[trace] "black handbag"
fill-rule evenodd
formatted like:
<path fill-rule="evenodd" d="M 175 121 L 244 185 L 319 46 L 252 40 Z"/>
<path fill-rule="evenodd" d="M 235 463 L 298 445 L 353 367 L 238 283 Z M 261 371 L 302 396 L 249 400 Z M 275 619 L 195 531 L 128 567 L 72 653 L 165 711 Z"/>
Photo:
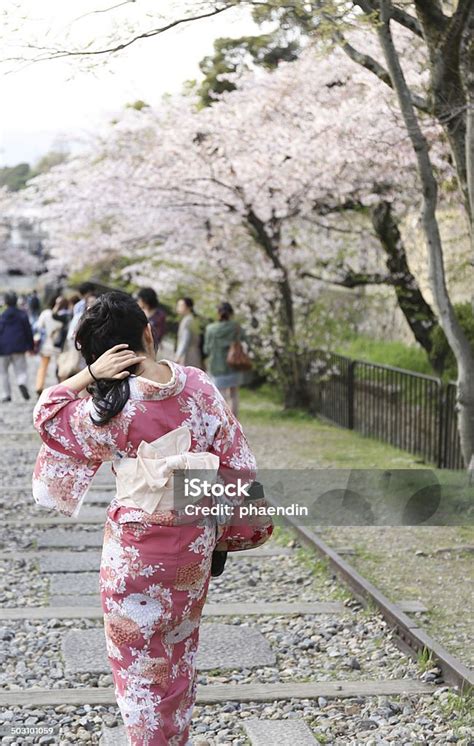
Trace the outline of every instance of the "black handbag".
<path fill-rule="evenodd" d="M 214 550 L 212 554 L 211 567 L 211 577 L 219 577 L 223 573 L 228 553 L 227 551 Z"/>

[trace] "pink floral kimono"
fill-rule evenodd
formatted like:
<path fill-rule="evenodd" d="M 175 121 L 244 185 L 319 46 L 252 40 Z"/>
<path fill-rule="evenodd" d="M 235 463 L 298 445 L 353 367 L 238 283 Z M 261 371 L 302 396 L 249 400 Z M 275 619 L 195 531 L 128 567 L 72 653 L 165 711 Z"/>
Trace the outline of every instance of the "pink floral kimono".
<path fill-rule="evenodd" d="M 265 542 L 273 530 L 271 520 L 259 518 L 255 525 L 220 526 L 216 533 L 216 518 L 184 519 L 179 511 L 157 509 L 152 513 L 122 505 L 116 495 L 107 509 L 100 573 L 100 585 L 108 657 L 113 674 L 116 697 L 131 744 L 135 746 L 185 746 L 189 743 L 189 727 L 196 694 L 196 657 L 201 614 L 208 588 L 212 553 L 219 537 L 219 549 L 249 548 Z M 129 378 L 131 395 L 124 409 L 105 426 L 95 426 L 89 416 L 94 410 L 91 396 L 80 397 L 76 392 L 61 384 L 45 389 L 34 410 L 34 424 L 44 442 L 38 455 L 33 477 L 33 496 L 36 503 L 69 516 L 77 516 L 92 479 L 102 462 L 135 456 L 142 441 L 150 442 L 183 425 L 191 431 L 191 451 L 217 454 L 221 466 L 229 473 L 255 476 L 255 461 L 240 425 L 207 375 L 199 369 L 162 360 L 171 368 L 172 378 L 167 384 L 159 384 L 139 376 Z"/>

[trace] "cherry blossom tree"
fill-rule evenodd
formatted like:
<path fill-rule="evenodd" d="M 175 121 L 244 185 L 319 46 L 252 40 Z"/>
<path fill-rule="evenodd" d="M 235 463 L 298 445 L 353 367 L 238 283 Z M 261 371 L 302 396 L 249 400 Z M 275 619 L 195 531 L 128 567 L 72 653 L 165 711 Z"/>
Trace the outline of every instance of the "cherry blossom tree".
<path fill-rule="evenodd" d="M 39 236 L 33 236 L 33 242 L 30 237 L 31 230 L 35 226 L 26 219 L 23 212 L 15 216 L 13 208 L 14 199 L 11 193 L 3 187 L 0 191 L 0 275 L 27 275 L 40 274 L 44 269 L 44 260 L 40 250 L 38 250 Z"/>
<path fill-rule="evenodd" d="M 458 182 L 473 239 L 474 151 L 474 33 L 474 6 L 471 0 L 446 1 L 440 0 L 415 0 L 401 3 L 390 0 L 298 0 L 288 3 L 271 0 L 256 3 L 252 0 L 224 0 L 218 3 L 189 1 L 174 8 L 175 17 L 148 30 L 130 34 L 124 40 L 120 34 L 107 44 L 95 43 L 93 49 L 84 46 L 74 49 L 54 46 L 35 50 L 36 59 L 48 59 L 65 56 L 94 58 L 117 52 L 150 36 L 155 36 L 190 20 L 202 20 L 206 13 L 213 14 L 224 12 L 239 5 L 254 8 L 257 17 L 275 19 L 281 27 L 295 25 L 317 36 L 329 36 L 353 61 L 395 92 L 397 106 L 416 161 L 419 180 L 417 196 L 422 198 L 422 220 L 430 264 L 430 282 L 440 322 L 456 358 L 458 373 L 458 393 L 457 400 L 462 448 L 465 461 L 474 470 L 474 352 L 458 321 L 446 285 L 443 248 L 437 217 L 439 198 L 439 183 L 429 141 L 424 130 L 423 115 L 427 113 L 435 116 L 446 135 L 454 163 Z M 393 35 L 401 27 L 422 44 L 427 56 L 428 80 L 424 97 L 420 96 L 409 78 L 409 58 L 403 56 Z M 351 42 L 347 31 L 355 25 L 370 29 L 383 57 Z M 114 12 L 116 8 L 138 4 L 125 2 L 97 10 Z"/>
<path fill-rule="evenodd" d="M 415 162 L 389 90 L 363 69 L 356 67 L 337 49 L 328 58 L 309 49 L 297 62 L 283 65 L 273 74 L 257 70 L 240 81 L 239 89 L 206 110 L 199 111 L 192 97 L 177 97 L 158 109 L 129 110 L 93 148 L 32 181 L 25 197 L 41 211 L 50 234 L 49 248 L 56 271 L 78 268 L 99 259 L 130 256 L 126 274 L 138 281 L 152 278 L 158 290 L 165 294 L 184 283 L 215 300 L 227 294 L 258 324 L 258 332 L 269 367 L 276 368 L 284 382 L 289 404 L 304 399 L 304 373 L 300 354 L 309 342 L 304 321 L 327 279 L 339 273 L 347 277 L 347 264 L 352 256 L 360 271 L 373 276 L 380 265 L 380 243 L 366 212 L 384 202 L 394 214 L 402 212 L 417 199 L 418 186 Z M 437 126 L 427 119 L 425 128 L 439 172 L 449 176 L 451 170 L 440 149 Z"/>

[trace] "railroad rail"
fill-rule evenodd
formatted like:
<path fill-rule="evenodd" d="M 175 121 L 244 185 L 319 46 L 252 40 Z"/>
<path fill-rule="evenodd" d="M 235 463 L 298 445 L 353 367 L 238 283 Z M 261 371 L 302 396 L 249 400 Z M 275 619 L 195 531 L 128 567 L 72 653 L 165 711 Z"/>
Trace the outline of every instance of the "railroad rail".
<path fill-rule="evenodd" d="M 395 633 L 397 643 L 401 649 L 411 657 L 416 659 L 422 651 L 427 651 L 437 663 L 441 670 L 445 681 L 457 687 L 462 691 L 474 686 L 474 673 L 458 659 L 447 651 L 442 645 L 424 631 L 415 620 L 411 619 L 399 606 L 391 602 L 384 594 L 365 578 L 340 555 L 313 531 L 306 527 L 297 525 L 290 517 L 285 517 L 286 521 L 307 546 L 328 560 L 331 567 L 350 589 L 354 596 L 364 605 L 369 601 L 379 610 L 388 624 Z"/>

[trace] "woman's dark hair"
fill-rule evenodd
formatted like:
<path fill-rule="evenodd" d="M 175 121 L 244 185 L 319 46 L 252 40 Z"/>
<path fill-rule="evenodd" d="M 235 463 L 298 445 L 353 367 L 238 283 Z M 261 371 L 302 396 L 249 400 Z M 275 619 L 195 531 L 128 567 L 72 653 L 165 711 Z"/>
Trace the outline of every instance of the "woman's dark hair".
<path fill-rule="evenodd" d="M 150 287 L 144 287 L 139 290 L 137 295 L 138 299 L 142 300 L 148 307 L 153 309 L 158 307 L 159 303 L 157 295 L 154 289 Z"/>
<path fill-rule="evenodd" d="M 93 283 L 87 281 L 80 284 L 79 284 L 77 288 L 81 296 L 84 297 L 88 294 L 91 293 L 96 292 L 96 285 Z"/>
<path fill-rule="evenodd" d="M 18 298 L 17 294 L 13 291 L 10 291 L 6 293 L 4 297 L 4 301 L 7 307 L 15 307 L 17 306 Z"/>
<path fill-rule="evenodd" d="M 194 301 L 192 298 L 188 297 L 182 297 L 181 299 L 189 310 L 194 314 Z"/>
<path fill-rule="evenodd" d="M 234 312 L 233 308 L 230 303 L 226 302 L 222 302 L 218 307 L 217 312 L 218 310 L 219 321 L 225 321 L 230 319 Z"/>
<path fill-rule="evenodd" d="M 146 315 L 131 296 L 121 291 L 112 291 L 102 295 L 84 312 L 76 332 L 75 345 L 81 352 L 87 365 L 91 365 L 96 360 L 107 350 L 116 345 L 126 343 L 131 351 L 143 352 L 142 336 L 148 323 Z M 87 388 L 91 395 L 98 418 L 90 417 L 95 425 L 105 425 L 123 409 L 130 395 L 129 380 L 125 379 L 103 379 L 96 381 Z M 137 369 L 135 365 L 127 369 L 132 373 Z"/>

